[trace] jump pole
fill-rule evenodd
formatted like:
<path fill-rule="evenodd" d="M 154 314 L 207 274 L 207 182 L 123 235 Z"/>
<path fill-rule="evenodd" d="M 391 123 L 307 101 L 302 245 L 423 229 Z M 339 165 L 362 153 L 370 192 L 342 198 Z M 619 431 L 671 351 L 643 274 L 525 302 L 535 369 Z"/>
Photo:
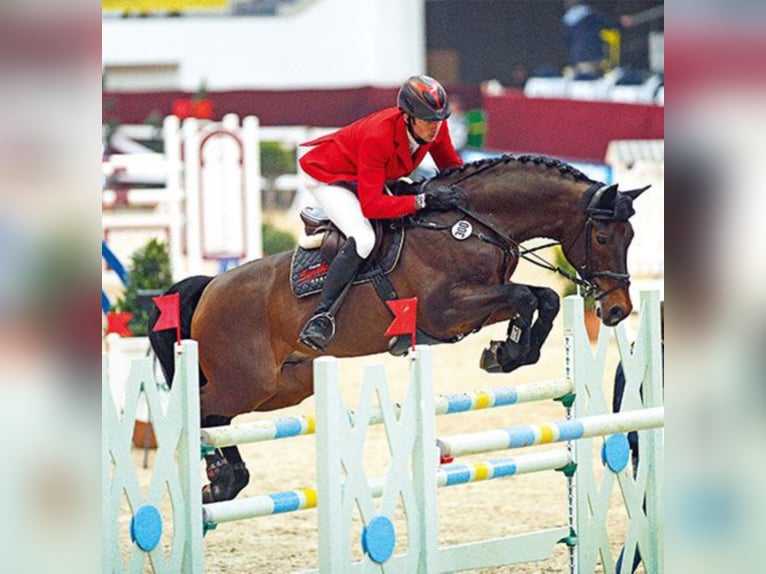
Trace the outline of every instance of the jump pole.
<path fill-rule="evenodd" d="M 516 405 L 550 399 L 562 399 L 573 393 L 574 385 L 570 380 L 558 379 L 488 389 L 441 395 L 434 400 L 434 414 L 438 416 L 461 413 L 478 410 Z M 204 447 L 221 447 L 301 436 L 315 433 L 316 425 L 316 417 L 311 415 L 278 418 L 226 426 L 203 428 L 200 435 Z M 379 410 L 374 410 L 369 422 L 371 424 L 379 424 L 383 423 L 382 414 Z M 353 419 L 354 413 L 349 411 L 348 416 Z"/>
<path fill-rule="evenodd" d="M 641 503 L 645 494 L 650 509 L 652 500 L 661 499 L 661 459 L 659 447 L 652 452 L 648 447 L 661 445 L 664 408 L 647 402 L 647 411 L 603 415 L 608 412 L 603 390 L 605 356 L 611 332 L 603 328 L 594 357 L 584 329 L 581 298 L 565 299 L 565 374 L 576 382 L 575 419 L 560 424 L 526 427 L 522 435 L 529 445 L 566 439 L 580 466 L 569 476 L 570 526 L 445 548 L 438 547 L 434 496 L 436 484 L 434 420 L 432 403 L 433 399 L 429 348 L 420 347 L 411 370 L 411 380 L 401 414 L 394 413 L 383 372 L 367 370 L 360 400 L 359 420 L 352 424 L 346 415 L 337 386 L 337 365 L 332 358 L 321 358 L 315 362 L 318 427 L 318 507 L 320 530 L 320 572 L 348 572 L 367 571 L 374 561 L 382 572 L 448 572 L 546 559 L 557 542 L 566 542 L 570 549 L 570 572 L 593 572 L 601 555 L 605 572 L 615 570 L 603 513 L 608 509 L 614 483 L 619 482 L 631 521 L 625 548 L 629 558 L 639 545 L 646 556 L 648 571 L 662 573 L 661 539 L 664 531 L 661 514 L 642 516 Z M 618 345 L 628 381 L 624 404 L 631 412 L 641 407 L 639 387 L 651 398 L 660 399 L 662 385 L 659 348 L 659 309 L 658 294 L 642 294 L 642 316 L 636 348 L 632 350 L 622 327 L 617 330 Z M 372 395 L 377 395 L 386 425 L 391 455 L 389 478 L 382 494 L 383 502 L 376 508 L 370 503 L 378 488 L 366 480 L 359 461 L 360 447 L 353 442 L 360 439 L 371 415 Z M 645 427 L 641 437 L 642 461 L 634 481 L 628 468 L 605 456 L 606 469 L 599 484 L 593 474 L 592 436 Z M 391 502 L 400 492 L 407 520 L 407 553 L 393 556 L 396 538 L 390 518 Z M 361 536 L 366 554 L 362 562 L 351 562 L 348 509 L 358 507 L 364 526 Z M 509 434 L 506 429 L 495 448 L 508 448 Z M 632 560 L 624 560 L 620 574 L 629 572 Z M 377 541 L 375 545 L 366 545 L 366 539 Z M 341 482 L 341 467 L 345 474 L 345 482 Z M 418 412 L 417 427 L 412 426 Z M 659 553 L 648 556 L 655 548 Z"/>

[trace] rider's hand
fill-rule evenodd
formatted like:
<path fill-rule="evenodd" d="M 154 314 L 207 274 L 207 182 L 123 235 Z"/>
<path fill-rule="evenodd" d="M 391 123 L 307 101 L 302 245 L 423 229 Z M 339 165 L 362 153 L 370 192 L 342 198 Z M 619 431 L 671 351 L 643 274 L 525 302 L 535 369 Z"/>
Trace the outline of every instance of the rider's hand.
<path fill-rule="evenodd" d="M 410 178 L 404 177 L 393 181 L 387 181 L 385 187 L 393 196 L 412 195 L 419 193 L 419 188 Z"/>
<path fill-rule="evenodd" d="M 425 209 L 440 211 L 448 211 L 456 207 L 461 204 L 461 196 L 460 192 L 457 188 L 441 186 L 427 191 L 423 194 L 423 203 Z"/>

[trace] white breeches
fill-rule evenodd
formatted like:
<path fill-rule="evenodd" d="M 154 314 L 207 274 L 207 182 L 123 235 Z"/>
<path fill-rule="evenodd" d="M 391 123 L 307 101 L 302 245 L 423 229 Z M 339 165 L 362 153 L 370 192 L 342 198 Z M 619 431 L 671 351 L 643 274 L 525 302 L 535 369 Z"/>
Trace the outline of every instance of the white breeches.
<path fill-rule="evenodd" d="M 375 234 L 372 225 L 362 212 L 359 200 L 354 193 L 342 187 L 325 184 L 305 175 L 304 184 L 331 221 L 337 226 L 346 237 L 355 239 L 357 255 L 366 259 L 371 253 L 375 243 Z"/>

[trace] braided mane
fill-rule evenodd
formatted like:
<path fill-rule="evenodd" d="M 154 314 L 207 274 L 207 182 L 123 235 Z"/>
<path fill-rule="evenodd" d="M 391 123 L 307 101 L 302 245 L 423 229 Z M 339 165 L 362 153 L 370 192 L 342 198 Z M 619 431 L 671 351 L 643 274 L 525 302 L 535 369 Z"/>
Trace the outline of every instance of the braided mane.
<path fill-rule="evenodd" d="M 576 181 L 595 182 L 585 174 L 572 166 L 557 158 L 541 155 L 525 154 L 521 155 L 505 154 L 501 156 L 482 159 L 456 167 L 449 168 L 442 171 L 431 179 L 435 181 L 452 176 L 457 173 L 464 173 L 465 176 L 469 176 L 473 173 L 479 171 L 501 164 L 510 164 L 514 163 L 523 166 L 527 164 L 531 164 L 537 166 L 543 166 L 551 170 L 556 170 L 560 176 L 570 176 Z"/>

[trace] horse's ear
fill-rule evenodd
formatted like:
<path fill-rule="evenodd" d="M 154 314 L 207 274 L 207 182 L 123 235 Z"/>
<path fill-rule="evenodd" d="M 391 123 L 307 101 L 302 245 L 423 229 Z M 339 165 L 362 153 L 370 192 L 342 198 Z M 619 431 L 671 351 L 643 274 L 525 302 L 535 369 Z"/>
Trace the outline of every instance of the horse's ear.
<path fill-rule="evenodd" d="M 619 192 L 629 197 L 634 200 L 639 196 L 645 191 L 651 187 L 651 185 L 648 185 L 638 189 L 623 191 Z"/>
<path fill-rule="evenodd" d="M 617 192 L 617 184 L 612 184 L 610 185 L 604 185 L 595 192 L 588 206 L 588 209 L 610 209 L 614 204 Z"/>

